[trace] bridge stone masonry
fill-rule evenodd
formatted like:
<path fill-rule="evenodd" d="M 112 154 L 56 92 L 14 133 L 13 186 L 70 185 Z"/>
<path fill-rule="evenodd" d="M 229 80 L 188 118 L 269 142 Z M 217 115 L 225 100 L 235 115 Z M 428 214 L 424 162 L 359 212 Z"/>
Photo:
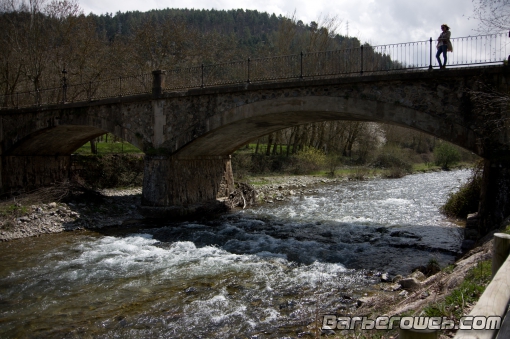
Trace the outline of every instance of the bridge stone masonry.
<path fill-rule="evenodd" d="M 72 153 L 87 141 L 108 132 L 120 137 L 138 147 L 145 153 L 145 165 L 142 204 L 148 207 L 165 208 L 175 206 L 185 207 L 210 202 L 227 195 L 234 187 L 230 156 L 234 151 L 249 142 L 269 133 L 288 127 L 314 122 L 333 120 L 351 120 L 387 123 L 414 129 L 451 142 L 485 158 L 484 184 L 480 209 L 480 235 L 510 215 L 510 138 L 507 127 L 492 130 L 489 134 L 480 132 L 479 123 L 485 119 L 474 113 L 471 91 L 478 90 L 481 82 L 507 94 L 510 88 L 509 66 L 461 67 L 444 70 L 385 72 L 369 74 L 229 85 L 165 92 L 166 71 L 155 71 L 152 94 L 135 95 L 92 101 L 0 110 L 1 170 L 1 188 L 3 192 L 47 184 L 67 178 L 70 170 Z M 508 107 L 502 107 L 501 115 L 508 118 Z"/>

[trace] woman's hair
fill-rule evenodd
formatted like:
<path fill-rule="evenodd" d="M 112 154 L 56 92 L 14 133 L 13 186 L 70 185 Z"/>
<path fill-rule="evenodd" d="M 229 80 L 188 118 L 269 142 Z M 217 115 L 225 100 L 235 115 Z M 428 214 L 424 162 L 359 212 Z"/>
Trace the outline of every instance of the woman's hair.
<path fill-rule="evenodd" d="M 445 27 L 448 31 L 450 29 L 448 25 L 446 24 L 442 24 L 441 27 Z"/>

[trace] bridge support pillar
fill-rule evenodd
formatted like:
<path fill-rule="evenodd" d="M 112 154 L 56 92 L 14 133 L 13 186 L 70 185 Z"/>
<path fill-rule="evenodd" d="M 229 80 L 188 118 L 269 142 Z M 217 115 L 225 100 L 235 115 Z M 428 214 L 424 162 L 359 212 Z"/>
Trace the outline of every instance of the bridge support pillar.
<path fill-rule="evenodd" d="M 234 188 L 233 176 L 230 156 L 215 156 L 184 158 L 178 158 L 173 156 L 155 155 L 146 155 L 145 160 L 143 190 L 142 195 L 142 205 L 150 207 L 161 207 L 184 206 L 214 202 L 218 198 L 227 196 Z"/>
<path fill-rule="evenodd" d="M 25 191 L 33 189 L 37 187 L 46 186 L 57 182 L 61 182 L 69 179 L 69 175 L 72 163 L 71 156 L 58 156 L 50 155 L 46 156 L 4 155 L 2 158 L 1 171 L 2 191 L 7 192 L 24 190 Z"/>
<path fill-rule="evenodd" d="M 484 169 L 479 210 L 480 220 L 479 229 L 480 237 L 486 234 L 490 231 L 498 228 L 503 220 L 510 215 L 510 155 L 506 157 L 488 160 L 484 160 Z"/>

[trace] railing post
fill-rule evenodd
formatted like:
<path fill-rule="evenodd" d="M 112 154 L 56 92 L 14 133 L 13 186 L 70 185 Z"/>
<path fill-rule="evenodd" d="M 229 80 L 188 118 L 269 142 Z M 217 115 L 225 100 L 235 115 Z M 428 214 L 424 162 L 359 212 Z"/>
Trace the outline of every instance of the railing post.
<path fill-rule="evenodd" d="M 201 67 L 201 88 L 204 88 L 204 65 L 202 62 Z"/>
<path fill-rule="evenodd" d="M 153 78 L 152 95 L 155 97 L 160 97 L 163 92 L 163 90 L 165 86 L 165 81 L 166 71 L 164 70 L 156 70 L 152 72 Z"/>
<path fill-rule="evenodd" d="M 361 58 L 360 61 L 361 59 L 360 66 L 360 73 L 362 76 L 363 72 L 363 45 L 361 45 L 360 50 L 360 54 Z"/>
<path fill-rule="evenodd" d="M 493 246 L 492 269 L 492 277 L 493 279 L 499 269 L 507 259 L 510 252 L 510 234 L 500 233 L 495 233 L 493 240 Z"/>
<path fill-rule="evenodd" d="M 247 60 L 247 83 L 250 83 L 250 61 L 251 61 L 249 57 Z"/>
<path fill-rule="evenodd" d="M 66 76 L 67 72 L 64 65 L 64 69 L 62 71 L 63 76 L 62 80 L 63 84 L 62 86 L 63 92 L 63 99 L 62 103 L 64 103 L 68 100 L 66 100 L 67 88 L 67 80 Z"/>
<path fill-rule="evenodd" d="M 430 37 L 429 44 L 429 70 L 432 70 L 432 37 Z"/>
<path fill-rule="evenodd" d="M 303 77 L 303 53 L 301 50 L 300 55 L 300 79 L 304 78 Z"/>

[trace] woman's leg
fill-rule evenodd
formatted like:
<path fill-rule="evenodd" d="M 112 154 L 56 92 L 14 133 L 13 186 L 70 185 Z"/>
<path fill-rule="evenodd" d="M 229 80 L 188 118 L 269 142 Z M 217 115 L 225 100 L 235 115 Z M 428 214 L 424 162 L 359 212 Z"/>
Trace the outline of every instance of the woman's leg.
<path fill-rule="evenodd" d="M 443 49 L 442 50 L 442 46 L 439 46 L 438 50 L 437 48 L 436 58 L 439 64 L 440 68 L 442 68 L 442 63 L 440 57 L 441 54 Z"/>
<path fill-rule="evenodd" d="M 443 51 L 442 53 L 443 55 L 444 61 L 443 66 L 446 66 L 447 62 L 447 45 L 443 45 L 442 47 Z"/>

